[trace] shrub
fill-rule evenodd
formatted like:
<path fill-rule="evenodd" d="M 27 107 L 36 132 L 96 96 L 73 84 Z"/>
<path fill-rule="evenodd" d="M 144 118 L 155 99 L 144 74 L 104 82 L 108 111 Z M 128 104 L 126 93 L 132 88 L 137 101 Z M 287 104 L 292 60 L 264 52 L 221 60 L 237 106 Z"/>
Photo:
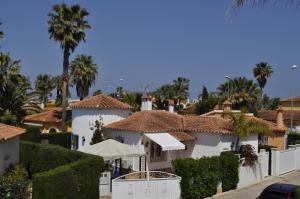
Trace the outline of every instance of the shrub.
<path fill-rule="evenodd" d="M 256 162 L 258 158 L 258 157 L 255 152 L 255 150 L 253 146 L 249 144 L 245 145 L 242 145 L 239 150 L 239 153 L 241 158 L 245 158 L 245 160 L 243 164 L 243 166 L 253 166 Z"/>
<path fill-rule="evenodd" d="M 231 152 L 222 152 L 220 156 L 220 171 L 221 175 L 222 189 L 223 191 L 227 191 L 232 189 L 236 189 L 239 181 L 239 157 L 235 155 Z"/>
<path fill-rule="evenodd" d="M 23 183 L 27 180 L 28 174 L 25 168 L 20 165 L 16 165 L 15 167 L 10 167 L 6 173 L 2 176 L 0 176 L 0 198 L 5 199 L 16 199 L 14 198 L 22 199 L 29 195 L 28 187 L 28 183 Z"/>
<path fill-rule="evenodd" d="M 190 158 L 184 159 L 178 159 L 173 161 L 172 163 L 174 167 L 176 174 L 182 177 L 181 186 L 181 190 L 182 192 L 181 197 L 184 199 L 199 199 L 207 197 L 214 195 L 217 191 L 217 187 L 220 179 L 219 164 L 219 157 L 205 157 L 195 160 Z"/>
<path fill-rule="evenodd" d="M 41 141 L 41 132 L 39 127 L 30 126 L 22 124 L 23 125 L 19 125 L 19 127 L 27 129 L 26 130 L 26 132 L 20 136 L 20 139 L 24 141 L 28 141 L 38 143 L 42 142 Z"/>
<path fill-rule="evenodd" d="M 287 139 L 288 145 L 292 145 L 296 144 L 297 141 L 300 140 L 300 134 L 298 133 L 289 133 Z"/>
<path fill-rule="evenodd" d="M 100 172 L 102 172 L 104 167 L 104 163 L 102 158 L 97 156 L 85 154 L 77 151 L 72 151 L 59 146 L 47 144 L 39 144 L 27 142 L 21 142 L 20 149 L 20 159 L 22 164 L 25 165 L 28 170 L 33 177 L 33 199 L 37 199 L 41 198 L 46 199 L 63 198 L 68 199 L 99 198 L 99 184 Z"/>
<path fill-rule="evenodd" d="M 71 133 L 61 132 L 59 133 L 49 134 L 41 134 L 41 139 L 47 139 L 50 145 L 51 144 L 58 145 L 66 148 L 71 149 Z"/>

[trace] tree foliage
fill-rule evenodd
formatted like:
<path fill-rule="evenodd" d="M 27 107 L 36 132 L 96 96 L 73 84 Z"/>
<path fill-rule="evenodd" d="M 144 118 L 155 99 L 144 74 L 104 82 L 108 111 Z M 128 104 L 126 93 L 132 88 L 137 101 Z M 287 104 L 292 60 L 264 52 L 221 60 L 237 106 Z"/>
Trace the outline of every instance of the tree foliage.
<path fill-rule="evenodd" d="M 214 92 L 209 93 L 206 87 L 204 85 L 202 89 L 202 94 L 199 95 L 198 100 L 199 100 L 197 104 L 196 105 L 196 113 L 199 114 L 203 114 L 213 110 L 215 107 L 215 106 L 219 104 L 219 97 L 217 93 L 212 93 Z"/>
<path fill-rule="evenodd" d="M 55 87 L 54 81 L 53 80 L 51 76 L 46 74 L 41 74 L 37 76 L 35 83 L 35 91 L 39 97 L 40 102 L 47 106 L 48 100 L 52 95 L 52 91 Z"/>
<path fill-rule="evenodd" d="M 95 83 L 96 77 L 98 72 L 97 70 L 97 66 L 93 61 L 92 57 L 90 56 L 85 55 L 81 54 L 82 55 L 79 55 L 72 61 L 71 66 L 71 74 L 70 72 L 71 78 L 71 82 L 76 88 L 77 96 L 81 98 L 80 99 L 81 101 L 84 97 L 88 96 L 90 87 Z"/>

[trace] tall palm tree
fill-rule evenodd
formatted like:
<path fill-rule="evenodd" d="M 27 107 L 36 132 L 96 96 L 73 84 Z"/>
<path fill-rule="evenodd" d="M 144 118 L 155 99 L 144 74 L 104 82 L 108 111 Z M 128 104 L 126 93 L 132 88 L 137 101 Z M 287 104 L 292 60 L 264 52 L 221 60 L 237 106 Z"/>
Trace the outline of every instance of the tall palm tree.
<path fill-rule="evenodd" d="M 48 98 L 52 96 L 52 91 L 55 87 L 54 88 L 54 84 L 53 80 L 51 76 L 46 74 L 41 74 L 37 76 L 35 83 L 35 90 L 37 94 L 39 97 L 40 102 L 44 104 L 44 106 L 47 106 L 48 100 Z"/>
<path fill-rule="evenodd" d="M 77 96 L 81 98 L 80 99 L 81 101 L 84 97 L 88 96 L 90 87 L 95 83 L 96 77 L 98 72 L 97 70 L 97 66 L 93 61 L 92 57 L 91 56 L 83 55 L 79 55 L 72 61 L 71 66 L 71 83 L 76 86 Z"/>
<path fill-rule="evenodd" d="M 250 80 L 244 77 L 233 78 L 229 83 L 230 85 L 230 100 L 234 108 L 239 109 L 243 107 L 247 107 L 248 110 L 252 112 L 256 112 L 256 111 L 258 104 L 257 104 L 261 96 L 259 86 L 252 80 Z M 219 94 L 222 98 L 227 99 L 228 92 L 227 90 L 228 86 L 228 82 L 219 85 L 218 90 Z"/>
<path fill-rule="evenodd" d="M 11 80 L 12 81 L 16 81 L 20 76 L 19 71 L 20 73 L 20 60 L 12 60 L 9 54 L 5 54 L 1 52 L 0 53 L 0 87 L 4 88 L 7 83 Z"/>
<path fill-rule="evenodd" d="M 261 96 L 263 96 L 263 89 L 265 86 L 267 82 L 267 79 L 271 76 L 273 72 L 272 67 L 267 64 L 269 63 L 263 62 L 256 64 L 253 68 L 253 74 L 257 81 L 261 90 Z"/>
<path fill-rule="evenodd" d="M 174 90 L 178 105 L 178 111 L 180 111 L 181 105 L 181 101 L 187 99 L 189 95 L 189 84 L 190 80 L 186 78 L 182 77 L 178 77 L 177 79 L 173 81 Z"/>
<path fill-rule="evenodd" d="M 55 4 L 52 9 L 52 11 L 48 14 L 49 18 L 48 23 L 48 31 L 50 35 L 50 39 L 52 39 L 60 44 L 60 46 L 63 50 L 63 74 L 62 103 L 62 130 L 66 132 L 66 109 L 68 104 L 67 99 L 67 94 L 69 78 L 69 57 L 71 52 L 74 52 L 75 49 L 81 41 L 85 41 L 86 37 L 85 30 L 91 28 L 89 24 L 85 19 L 89 14 L 86 9 L 82 8 L 78 5 L 73 5 L 69 6 L 65 4 Z"/>
<path fill-rule="evenodd" d="M 235 150 L 238 151 L 240 146 L 240 139 L 247 139 L 251 133 L 258 133 L 260 134 L 267 135 L 271 133 L 269 126 L 264 122 L 263 121 L 254 119 L 252 116 L 246 116 L 246 112 L 248 112 L 244 109 L 242 109 L 241 113 L 225 112 L 223 113 L 223 117 L 231 119 L 230 120 L 232 125 L 232 129 L 234 133 L 237 137 L 237 139 L 235 143 Z"/>

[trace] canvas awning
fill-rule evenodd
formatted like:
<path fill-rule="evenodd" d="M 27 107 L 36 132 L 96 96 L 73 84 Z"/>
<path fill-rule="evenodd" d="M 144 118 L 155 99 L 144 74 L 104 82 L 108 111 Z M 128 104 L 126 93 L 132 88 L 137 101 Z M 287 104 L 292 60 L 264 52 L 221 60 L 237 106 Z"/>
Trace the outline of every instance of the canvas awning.
<path fill-rule="evenodd" d="M 126 144 L 123 144 L 117 141 L 112 139 L 109 139 L 102 142 L 83 148 L 81 151 L 85 153 L 101 156 L 105 161 L 110 160 L 118 159 L 126 157 L 133 157 L 144 156 L 145 152 L 135 149 L 130 146 Z"/>
<path fill-rule="evenodd" d="M 185 149 L 185 145 L 180 142 L 175 138 L 168 133 L 145 133 L 144 135 L 162 147 L 162 151 L 178 150 L 182 150 Z"/>

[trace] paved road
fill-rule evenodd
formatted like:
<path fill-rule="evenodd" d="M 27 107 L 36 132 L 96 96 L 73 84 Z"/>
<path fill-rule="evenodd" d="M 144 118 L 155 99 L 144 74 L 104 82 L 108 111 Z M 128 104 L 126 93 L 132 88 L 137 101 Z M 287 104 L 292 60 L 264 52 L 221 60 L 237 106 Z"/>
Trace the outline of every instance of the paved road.
<path fill-rule="evenodd" d="M 221 195 L 213 197 L 215 199 L 240 199 L 238 198 L 245 199 L 254 199 L 259 196 L 263 189 L 269 185 L 278 182 L 296 184 L 300 185 L 300 170 L 296 172 L 291 173 L 278 177 L 270 177 L 262 182 L 248 187 L 224 193 Z"/>

